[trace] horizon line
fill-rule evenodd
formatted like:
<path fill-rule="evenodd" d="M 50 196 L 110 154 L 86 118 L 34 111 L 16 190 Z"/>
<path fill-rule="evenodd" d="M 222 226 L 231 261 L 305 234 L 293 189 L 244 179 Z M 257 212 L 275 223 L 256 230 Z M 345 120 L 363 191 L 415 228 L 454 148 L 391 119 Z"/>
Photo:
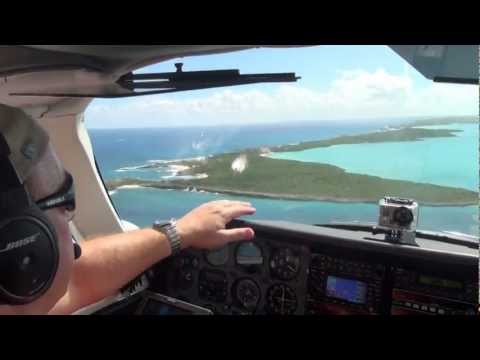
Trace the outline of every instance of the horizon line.
<path fill-rule="evenodd" d="M 289 121 L 269 122 L 243 123 L 235 122 L 229 123 L 207 124 L 198 124 L 178 125 L 168 126 L 165 124 L 159 124 L 159 126 L 119 127 L 90 127 L 85 121 L 85 127 L 90 130 L 120 130 L 143 129 L 175 128 L 213 127 L 238 126 L 251 126 L 274 125 L 291 125 L 309 123 L 317 123 L 327 122 L 331 123 L 338 122 L 361 122 L 366 120 L 375 121 L 379 121 L 408 120 L 414 118 L 419 120 L 432 119 L 460 118 L 471 117 L 478 117 L 478 114 L 473 114 L 469 115 L 451 115 L 437 116 L 433 115 L 427 116 L 412 116 L 394 117 L 364 118 L 349 119 L 313 120 L 302 120 L 290 122 Z"/>

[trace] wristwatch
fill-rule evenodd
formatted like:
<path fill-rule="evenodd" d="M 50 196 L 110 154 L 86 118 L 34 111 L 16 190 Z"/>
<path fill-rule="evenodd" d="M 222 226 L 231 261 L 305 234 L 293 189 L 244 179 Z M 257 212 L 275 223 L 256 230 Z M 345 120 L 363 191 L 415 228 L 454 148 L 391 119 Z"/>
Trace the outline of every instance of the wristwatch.
<path fill-rule="evenodd" d="M 175 255 L 181 251 L 181 239 L 178 233 L 176 225 L 176 219 L 172 219 L 168 222 L 164 222 L 156 221 L 153 225 L 153 229 L 158 231 L 164 234 L 167 238 L 170 244 L 171 248 L 172 255 Z"/>

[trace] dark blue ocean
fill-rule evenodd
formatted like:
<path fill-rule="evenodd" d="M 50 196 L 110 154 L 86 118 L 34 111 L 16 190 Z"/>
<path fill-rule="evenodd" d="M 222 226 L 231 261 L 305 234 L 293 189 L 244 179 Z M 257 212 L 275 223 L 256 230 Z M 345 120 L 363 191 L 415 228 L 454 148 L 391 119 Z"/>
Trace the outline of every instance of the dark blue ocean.
<path fill-rule="evenodd" d="M 374 121 L 358 123 L 297 123 L 293 125 L 268 125 L 184 128 L 89 130 L 97 162 L 105 180 L 129 177 L 148 179 L 160 179 L 173 174 L 169 168 L 141 169 L 147 162 L 201 157 L 255 147 L 288 144 L 369 132 L 395 126 L 404 123 L 404 119 L 393 121 Z M 180 217 L 188 211 L 207 201 L 234 197 L 207 193 L 136 188 L 125 188 L 111 193 L 111 197 L 117 210 L 122 218 L 141 226 L 148 226 L 156 219 L 167 219 L 173 217 Z M 247 198 L 243 198 L 253 203 L 257 209 L 257 214 L 252 218 L 263 219 L 279 219 L 314 224 L 336 221 L 377 221 L 377 206 L 369 204 L 346 204 L 306 201 L 293 201 Z M 458 231 L 478 236 L 478 206 L 466 207 L 421 207 L 419 223 L 419 227 L 426 230 Z M 469 137 L 472 141 L 472 151 L 478 151 L 478 126 L 475 133 Z M 474 165 L 478 166 L 478 162 L 472 165 L 472 183 L 478 183 L 478 171 L 474 171 Z M 434 145 L 448 153 L 448 147 L 441 145 L 442 138 Z M 455 164 L 443 164 L 448 170 L 451 165 L 451 174 L 455 173 Z M 404 166 L 402 172 L 408 171 L 408 166 Z M 379 157 L 371 161 L 384 161 Z M 405 148 L 408 155 L 408 143 Z"/>
<path fill-rule="evenodd" d="M 116 170 L 140 166 L 151 160 L 166 160 L 190 158 L 212 155 L 255 147 L 279 145 L 329 138 L 347 134 L 365 133 L 392 124 L 379 121 L 367 124 L 344 123 L 340 125 L 336 124 L 324 124 L 307 123 L 292 125 L 270 125 L 176 128 L 95 130 L 89 130 L 96 157 L 105 179 L 109 179 L 127 176 Z M 141 172 L 135 173 L 129 172 L 129 176 L 135 175 L 145 178 L 156 174 Z"/>

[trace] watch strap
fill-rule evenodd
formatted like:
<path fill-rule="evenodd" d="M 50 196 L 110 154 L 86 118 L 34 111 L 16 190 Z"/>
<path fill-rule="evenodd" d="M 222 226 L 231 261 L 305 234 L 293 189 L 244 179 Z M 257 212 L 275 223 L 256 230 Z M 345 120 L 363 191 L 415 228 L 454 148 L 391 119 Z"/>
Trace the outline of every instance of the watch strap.
<path fill-rule="evenodd" d="M 181 251 L 181 239 L 178 233 L 176 225 L 176 219 L 172 219 L 166 223 L 162 223 L 158 221 L 155 222 L 153 226 L 154 229 L 164 234 L 169 242 L 170 243 L 172 255 L 175 255 Z"/>

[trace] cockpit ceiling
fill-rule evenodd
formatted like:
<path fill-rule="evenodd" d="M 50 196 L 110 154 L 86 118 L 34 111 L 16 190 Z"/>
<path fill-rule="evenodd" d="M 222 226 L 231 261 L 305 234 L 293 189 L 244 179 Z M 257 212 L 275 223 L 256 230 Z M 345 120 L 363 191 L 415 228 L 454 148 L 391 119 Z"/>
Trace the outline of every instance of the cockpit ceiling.
<path fill-rule="evenodd" d="M 171 59 L 181 57 L 212 54 L 243 50 L 258 47 L 254 45 L 24 45 L 20 46 L 0 46 L 0 73 L 26 70 L 30 68 L 37 68 L 51 66 L 81 66 L 90 68 L 119 77 L 129 72 L 139 68 Z"/>
<path fill-rule="evenodd" d="M 27 90 L 26 86 L 29 82 L 34 87 L 38 86 L 40 78 L 43 86 L 50 87 L 58 87 L 73 77 L 84 85 L 95 78 L 93 86 L 97 85 L 105 88 L 112 85 L 122 76 L 143 67 L 175 58 L 237 51 L 261 47 L 254 45 L 19 45 L 17 46 L 0 46 L 0 103 L 25 109 L 34 114 L 43 114 L 55 112 L 60 116 L 63 109 L 71 107 L 68 112 L 82 112 L 91 100 L 79 99 L 66 99 L 47 97 L 12 97 L 9 93 L 21 90 Z M 79 72 L 85 74 L 85 78 L 78 77 Z M 29 74 L 32 78 L 30 82 L 28 78 Z M 13 84 L 18 80 L 19 84 Z M 71 71 L 70 75 L 65 73 Z"/>
<path fill-rule="evenodd" d="M 390 47 L 425 77 L 436 82 L 456 83 L 465 84 L 479 84 L 479 45 L 391 45 Z"/>
<path fill-rule="evenodd" d="M 63 58 L 71 60 L 75 58 L 84 65 L 90 65 L 111 74 L 120 72 L 119 76 L 145 66 L 175 58 L 228 52 L 265 47 L 300 47 L 293 45 L 278 45 L 274 46 L 262 45 L 25 45 L 16 47 L 31 51 L 37 50 L 33 57 L 38 57 L 39 51 L 44 54 L 43 58 L 50 58 L 57 63 Z M 478 61 L 479 49 L 478 45 L 389 45 L 393 50 L 427 78 L 432 80 L 444 78 L 478 80 Z M 4 72 L 1 59 L 0 62 L 0 72 Z"/>
<path fill-rule="evenodd" d="M 55 113 L 59 115 L 66 111 L 70 113 L 81 113 L 89 103 L 90 99 L 67 99 L 47 97 L 19 97 L 9 96 L 11 92 L 27 91 L 30 86 L 61 89 L 63 84 L 68 83 L 69 87 L 79 85 L 101 89 L 109 88 L 123 75 L 149 65 L 177 58 L 230 52 L 263 47 L 296 47 L 285 45 L 276 46 L 238 45 L 18 45 L 16 46 L 0 46 L 0 103 L 27 109 L 33 113 Z M 427 78 L 435 81 L 460 82 L 469 83 L 478 82 L 478 46 L 470 45 L 407 45 L 401 46 L 391 45 L 390 47 Z"/>

